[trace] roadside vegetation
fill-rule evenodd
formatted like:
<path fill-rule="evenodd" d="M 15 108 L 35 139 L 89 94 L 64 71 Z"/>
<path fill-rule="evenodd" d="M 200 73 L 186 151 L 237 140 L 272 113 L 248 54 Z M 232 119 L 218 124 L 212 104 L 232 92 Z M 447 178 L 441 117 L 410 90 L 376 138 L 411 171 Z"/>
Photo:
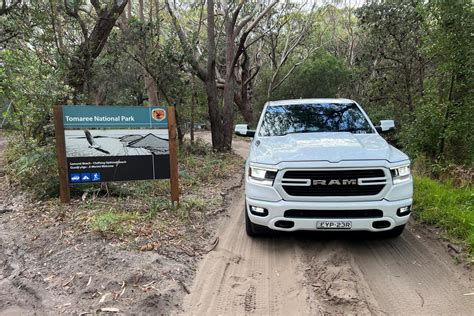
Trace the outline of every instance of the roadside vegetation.
<path fill-rule="evenodd" d="M 443 229 L 447 234 L 447 236 L 455 239 L 461 242 L 472 255 L 474 254 L 474 190 L 471 186 L 457 187 L 450 183 L 445 183 L 433 180 L 427 177 L 415 177 L 415 181 L 414 210 L 416 218 L 423 222 L 437 226 Z"/>
<path fill-rule="evenodd" d="M 80 199 L 78 206 L 84 213 L 89 229 L 106 237 L 117 238 L 140 245 L 141 249 L 150 250 L 146 248 L 148 243 L 158 242 L 162 236 L 168 236 L 172 242 L 189 240 L 197 234 L 207 234 L 209 221 L 223 210 L 223 199 L 229 189 L 236 185 L 240 184 L 239 172 L 243 165 L 242 159 L 233 154 L 221 154 L 213 152 L 210 146 L 199 140 L 193 144 L 184 143 L 179 152 L 180 162 L 180 182 L 181 200 L 179 205 L 173 205 L 169 199 L 169 180 L 163 180 L 116 183 L 105 188 L 101 186 L 91 186 L 76 192 L 76 197 Z"/>
<path fill-rule="evenodd" d="M 223 211 L 224 198 L 232 187 L 240 184 L 240 174 L 244 163 L 238 155 L 217 153 L 208 145 L 199 139 L 192 144 L 184 141 L 179 150 L 179 163 L 181 200 L 179 205 L 173 205 L 169 199 L 169 180 L 122 182 L 104 184 L 76 185 L 72 186 L 72 205 L 62 205 L 58 203 L 56 195 L 58 183 L 55 176 L 56 172 L 54 156 L 48 161 L 38 161 L 35 154 L 23 155 L 21 159 L 15 161 L 9 160 L 7 174 L 14 192 L 23 191 L 29 192 L 32 198 L 27 198 L 26 204 L 33 203 L 38 199 L 42 200 L 41 204 L 51 206 L 54 216 L 67 217 L 71 222 L 71 226 L 76 227 L 77 231 L 89 231 L 113 240 L 119 240 L 129 246 L 147 250 L 147 243 L 177 242 L 192 239 L 196 234 L 203 236 L 211 232 L 209 222 L 218 214 Z M 11 145 L 6 158 L 15 157 L 15 146 Z M 28 164 L 36 164 L 34 169 Z M 167 236 L 164 242 L 162 236 Z"/>

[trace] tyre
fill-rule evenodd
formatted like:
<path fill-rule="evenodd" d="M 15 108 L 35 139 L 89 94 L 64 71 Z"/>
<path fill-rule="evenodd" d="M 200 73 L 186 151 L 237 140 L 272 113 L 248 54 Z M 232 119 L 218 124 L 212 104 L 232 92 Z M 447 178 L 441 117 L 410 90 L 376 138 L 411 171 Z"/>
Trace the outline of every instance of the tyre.
<path fill-rule="evenodd" d="M 405 226 L 406 225 L 399 225 L 401 226 L 397 226 L 390 230 L 383 232 L 383 235 L 388 238 L 395 238 L 401 235 L 404 230 Z"/>
<path fill-rule="evenodd" d="M 251 237 L 258 237 L 263 235 L 267 235 L 271 230 L 268 227 L 252 223 L 248 215 L 247 207 L 245 206 L 244 212 L 245 216 L 245 226 L 247 235 Z"/>

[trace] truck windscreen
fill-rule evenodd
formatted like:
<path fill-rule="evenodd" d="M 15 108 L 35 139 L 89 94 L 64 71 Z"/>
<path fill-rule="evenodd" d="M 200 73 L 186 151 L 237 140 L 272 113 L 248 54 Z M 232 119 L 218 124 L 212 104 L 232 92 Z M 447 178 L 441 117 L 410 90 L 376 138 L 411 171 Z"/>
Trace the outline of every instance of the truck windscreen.
<path fill-rule="evenodd" d="M 281 136 L 292 133 L 331 132 L 371 133 L 375 133 L 368 121 L 355 103 L 323 103 L 321 104 L 300 104 L 272 106 L 267 107 L 260 130 L 260 136 Z"/>

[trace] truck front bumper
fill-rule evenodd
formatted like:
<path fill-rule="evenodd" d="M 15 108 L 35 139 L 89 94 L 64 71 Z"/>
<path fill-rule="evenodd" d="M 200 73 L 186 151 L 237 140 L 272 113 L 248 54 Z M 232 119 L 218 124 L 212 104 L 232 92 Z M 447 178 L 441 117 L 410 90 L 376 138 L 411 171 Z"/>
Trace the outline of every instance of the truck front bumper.
<path fill-rule="evenodd" d="M 262 225 L 274 230 L 286 231 L 309 230 L 321 230 L 328 231 L 337 229 L 317 228 L 317 223 L 321 221 L 350 221 L 352 226 L 349 230 L 358 231 L 371 231 L 375 232 L 393 229 L 394 227 L 406 224 L 410 216 L 409 214 L 402 216 L 397 215 L 397 211 L 401 208 L 412 205 L 412 198 L 394 201 L 383 200 L 379 201 L 336 202 L 313 202 L 291 201 L 279 200 L 281 201 L 266 201 L 254 199 L 246 197 L 246 210 L 251 221 L 255 224 Z M 327 218 L 305 217 L 303 218 L 285 217 L 285 210 L 325 210 L 323 211 L 339 210 L 355 211 L 360 210 L 380 210 L 384 213 L 382 217 L 360 218 Z M 266 209 L 265 216 L 255 215 L 250 212 L 250 206 Z M 291 223 L 282 224 L 285 221 Z M 386 227 L 376 228 L 379 226 L 384 226 Z M 382 221 L 384 225 L 380 225 Z"/>

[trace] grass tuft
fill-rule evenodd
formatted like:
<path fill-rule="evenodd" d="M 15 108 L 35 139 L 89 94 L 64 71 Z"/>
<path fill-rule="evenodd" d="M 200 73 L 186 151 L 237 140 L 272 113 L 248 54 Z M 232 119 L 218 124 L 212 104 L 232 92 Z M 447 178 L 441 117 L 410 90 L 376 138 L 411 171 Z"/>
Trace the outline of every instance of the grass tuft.
<path fill-rule="evenodd" d="M 91 221 L 91 227 L 94 231 L 102 233 L 111 233 L 121 235 L 126 234 L 129 230 L 129 222 L 136 220 L 140 217 L 137 212 L 120 212 L 106 211 L 104 212 L 98 213 L 92 216 Z"/>

